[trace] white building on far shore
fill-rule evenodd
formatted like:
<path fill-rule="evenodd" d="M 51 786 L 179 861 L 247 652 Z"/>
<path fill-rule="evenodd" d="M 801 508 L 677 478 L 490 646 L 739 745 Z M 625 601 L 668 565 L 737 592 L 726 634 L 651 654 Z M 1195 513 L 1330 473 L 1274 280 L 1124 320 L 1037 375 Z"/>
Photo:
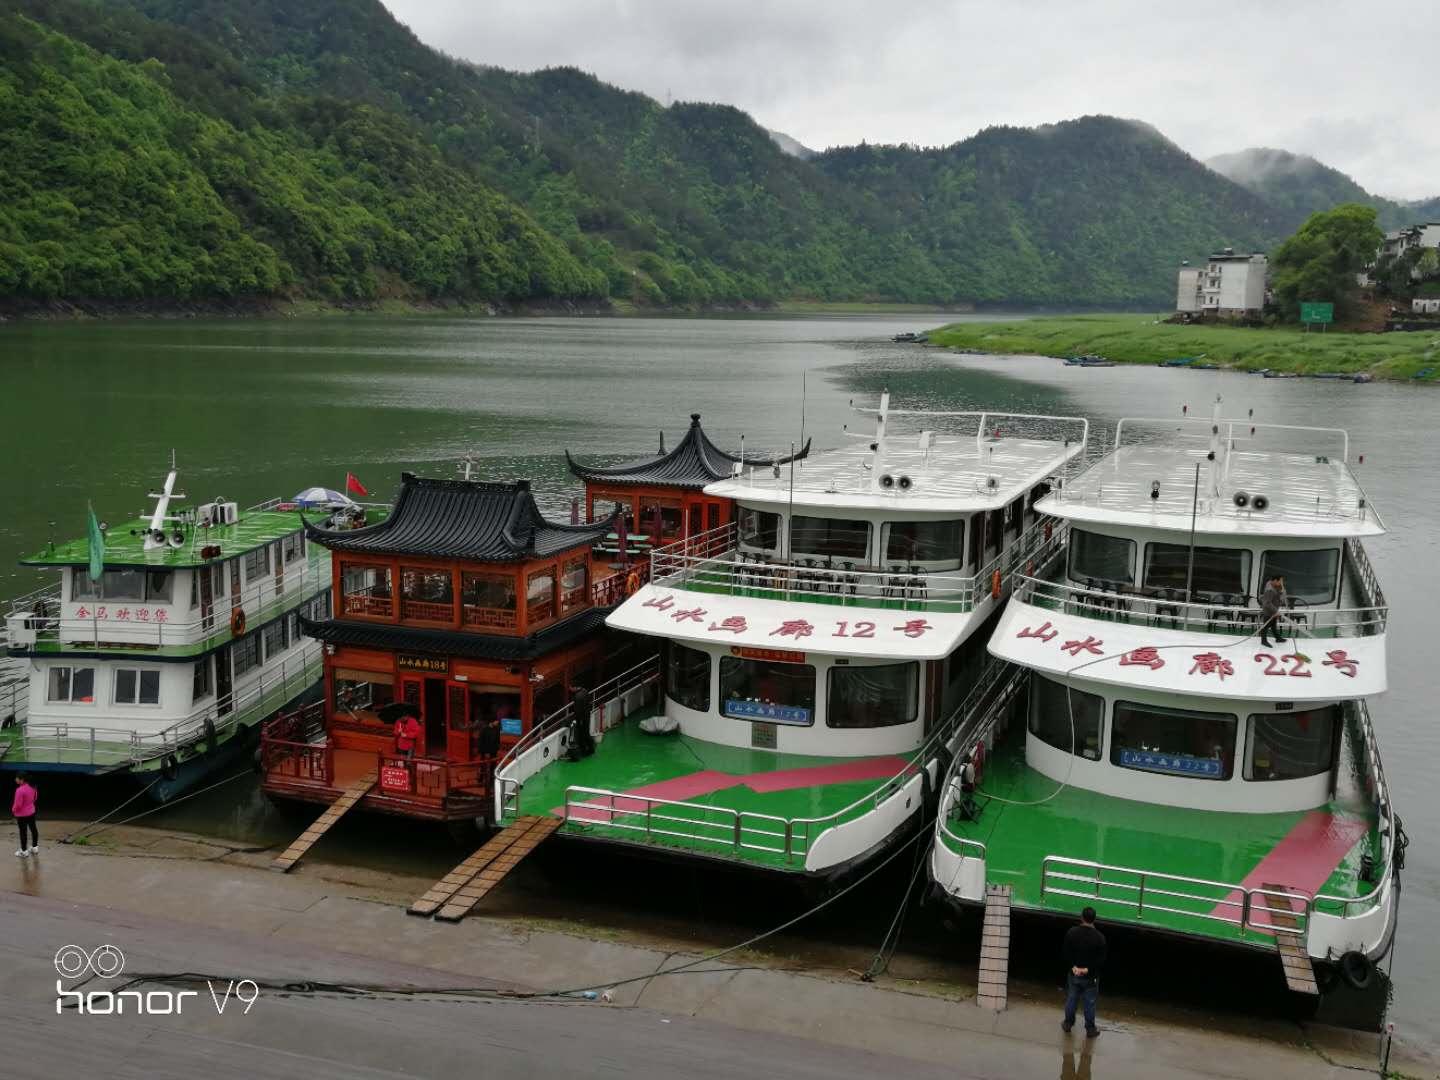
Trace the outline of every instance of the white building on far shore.
<path fill-rule="evenodd" d="M 1178 273 L 1176 311 L 1180 313 L 1218 317 L 1230 317 L 1259 314 L 1265 303 L 1269 259 L 1262 253 L 1238 254 L 1230 247 L 1211 255 L 1203 267 L 1182 266 Z"/>

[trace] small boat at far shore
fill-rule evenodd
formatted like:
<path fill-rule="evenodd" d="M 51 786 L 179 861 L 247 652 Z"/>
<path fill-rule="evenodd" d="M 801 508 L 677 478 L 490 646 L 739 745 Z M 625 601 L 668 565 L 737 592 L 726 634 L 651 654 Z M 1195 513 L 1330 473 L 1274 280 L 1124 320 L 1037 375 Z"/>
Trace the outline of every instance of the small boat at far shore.
<path fill-rule="evenodd" d="M 1092 367 L 1115 367 L 1117 363 L 1097 354 L 1085 354 L 1081 355 L 1066 357 L 1063 362 L 1067 366 Z"/>

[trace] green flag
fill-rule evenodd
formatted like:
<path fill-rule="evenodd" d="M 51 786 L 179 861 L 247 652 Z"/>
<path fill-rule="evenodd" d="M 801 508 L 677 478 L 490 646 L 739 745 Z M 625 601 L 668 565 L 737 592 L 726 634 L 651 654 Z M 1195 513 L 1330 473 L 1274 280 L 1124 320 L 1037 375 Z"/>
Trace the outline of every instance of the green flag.
<path fill-rule="evenodd" d="M 87 503 L 88 521 L 87 529 L 89 552 L 89 577 L 92 582 L 97 582 L 101 579 L 103 572 L 104 546 L 104 535 L 91 505 Z"/>

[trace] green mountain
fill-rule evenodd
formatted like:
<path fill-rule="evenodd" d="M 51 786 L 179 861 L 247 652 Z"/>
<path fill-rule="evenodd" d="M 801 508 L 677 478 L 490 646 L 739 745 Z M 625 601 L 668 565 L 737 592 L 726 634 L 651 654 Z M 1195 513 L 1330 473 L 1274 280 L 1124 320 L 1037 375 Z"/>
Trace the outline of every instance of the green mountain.
<path fill-rule="evenodd" d="M 1375 207 L 1382 229 L 1393 229 L 1434 218 L 1440 211 L 1440 198 L 1410 202 L 1399 202 L 1372 194 L 1347 175 L 1308 156 L 1270 148 L 1251 148 L 1238 152 L 1219 155 L 1205 161 L 1210 168 L 1255 193 L 1283 214 L 1297 226 L 1313 213 L 1328 210 L 1345 203 L 1356 203 Z"/>
<path fill-rule="evenodd" d="M 103 299 L 158 302 L 287 296 L 368 302 L 389 297 L 512 301 L 617 299 L 656 305 L 728 305 L 796 298 L 1036 305 L 1147 306 L 1169 302 L 1175 265 L 1218 246 L 1270 247 L 1294 225 L 1293 213 L 1210 171 L 1147 126 L 1098 116 L 1036 129 L 994 128 L 945 149 L 859 145 L 800 159 L 745 114 L 724 104 L 659 103 L 566 67 L 524 74 L 455 61 L 424 45 L 376 0 L 10 0 L 0 25 L 0 300 Z"/>

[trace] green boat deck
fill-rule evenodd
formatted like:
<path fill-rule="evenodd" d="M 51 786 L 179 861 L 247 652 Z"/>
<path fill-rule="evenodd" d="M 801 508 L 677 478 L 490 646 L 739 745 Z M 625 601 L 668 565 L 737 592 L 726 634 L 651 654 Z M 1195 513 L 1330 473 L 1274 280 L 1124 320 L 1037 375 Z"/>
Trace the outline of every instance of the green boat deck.
<path fill-rule="evenodd" d="M 1213 917 L 1238 914 L 1238 909 L 1218 905 L 1221 900 L 1238 900 L 1241 883 L 1313 891 L 1285 877 L 1284 865 L 1273 858 L 1262 873 L 1256 868 L 1282 844 L 1317 851 L 1303 839 L 1324 832 L 1339 860 L 1318 891 L 1329 896 L 1357 897 L 1374 888 L 1360 878 L 1361 857 L 1367 853 L 1382 865 L 1377 813 L 1361 792 L 1355 761 L 1355 725 L 1347 724 L 1336 799 L 1316 810 L 1260 814 L 1185 809 L 1108 796 L 1076 787 L 1064 787 L 1024 764 L 1024 726 L 1016 724 L 988 759 L 976 796 L 978 820 L 966 821 L 953 809 L 947 823 L 953 834 L 985 844 L 987 883 L 1012 885 L 1015 908 L 1070 913 L 1093 904 L 1102 918 L 1271 948 L 1275 934 Z M 1104 871 L 1099 887 L 1080 867 L 1055 868 L 1084 880 L 1053 878 L 1042 896 L 1042 867 L 1047 855 L 1147 871 L 1150 902 L 1138 913 L 1133 905 L 1137 875 Z M 942 842 L 956 854 L 977 854 L 941 831 Z M 1204 880 L 1218 885 L 1178 884 L 1164 875 Z M 1055 895 L 1055 885 L 1087 896 Z M 1281 901 L 1265 898 L 1254 902 L 1272 905 Z M 1254 871 L 1264 880 L 1246 881 Z"/>
<path fill-rule="evenodd" d="M 786 870 L 804 871 L 806 851 L 822 832 L 873 808 L 872 796 L 908 767 L 908 756 L 848 757 L 805 756 L 708 743 L 679 734 L 649 735 L 640 730 L 637 723 L 652 712 L 648 710 L 630 716 L 600 739 L 594 755 L 576 762 L 557 760 L 524 782 L 518 798 L 518 814 L 566 814 L 568 790 L 570 810 L 562 833 L 638 844 Z M 629 795 L 623 799 L 582 793 L 576 787 Z"/>
<path fill-rule="evenodd" d="M 105 534 L 103 561 L 109 567 L 147 566 L 176 568 L 206 565 L 207 561 L 199 556 L 200 547 L 216 544 L 222 548 L 224 558 L 231 558 L 296 532 L 304 526 L 300 511 L 293 509 L 243 510 L 235 524 L 187 529 L 187 542 L 176 549 L 167 545 L 149 550 L 144 549 L 144 533 L 149 527 L 149 517 L 138 517 L 112 525 Z M 89 560 L 89 540 L 83 537 L 50 544 L 44 549 L 20 560 L 21 565 L 36 566 L 88 565 Z M 190 543 L 190 532 L 195 534 L 196 542 Z"/>

